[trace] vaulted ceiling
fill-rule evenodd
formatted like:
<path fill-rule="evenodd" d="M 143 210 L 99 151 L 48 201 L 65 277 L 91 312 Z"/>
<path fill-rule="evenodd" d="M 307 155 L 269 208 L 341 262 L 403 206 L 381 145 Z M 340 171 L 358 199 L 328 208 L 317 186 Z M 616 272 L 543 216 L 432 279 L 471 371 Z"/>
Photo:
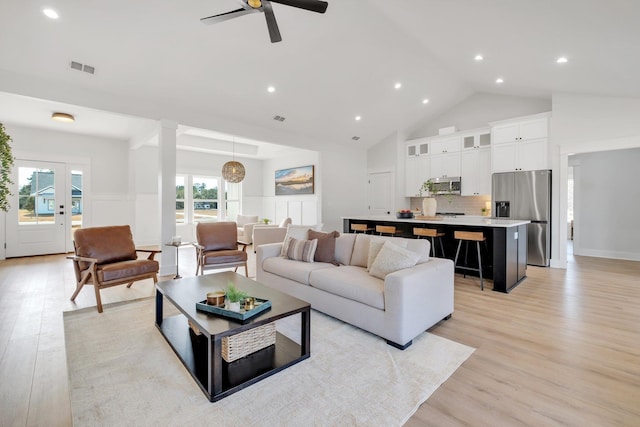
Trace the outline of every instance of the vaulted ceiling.
<path fill-rule="evenodd" d="M 273 3 L 283 42 L 270 44 L 264 14 L 257 13 L 209 26 L 202 24 L 199 19 L 238 8 L 238 0 L 191 0 L 187 1 L 127 0 L 52 0 L 46 5 L 58 11 L 60 18 L 53 21 L 43 15 L 41 3 L 18 0 L 3 0 L 0 4 L 0 91 L 71 105 L 156 120 L 169 118 L 182 124 L 277 143 L 293 144 L 296 139 L 371 147 L 396 130 L 406 131 L 447 111 L 475 92 L 485 92 L 550 99 L 553 92 L 573 92 L 622 97 L 640 97 L 640 30 L 636 22 L 640 16 L 639 0 L 330 0 L 326 14 L 317 14 Z M 0 119 L 26 124 L 40 119 L 5 104 L 0 106 Z M 95 67 L 94 75 L 70 68 L 72 60 Z M 142 131 L 130 129 L 118 137 L 135 138 Z M 561 55 L 569 60 L 564 65 L 555 62 Z M 474 61 L 476 54 L 483 54 L 484 61 Z M 284 121 L 273 120 L 275 115 L 285 117 Z"/>

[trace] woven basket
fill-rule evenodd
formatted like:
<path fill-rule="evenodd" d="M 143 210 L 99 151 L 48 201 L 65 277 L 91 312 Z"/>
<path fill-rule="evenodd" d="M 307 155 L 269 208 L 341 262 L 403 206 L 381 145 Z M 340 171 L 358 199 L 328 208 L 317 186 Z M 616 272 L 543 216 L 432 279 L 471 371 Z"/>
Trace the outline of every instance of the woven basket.
<path fill-rule="evenodd" d="M 274 322 L 248 330 L 222 339 L 222 357 L 227 362 L 232 362 L 271 345 L 276 343 L 276 328 Z"/>

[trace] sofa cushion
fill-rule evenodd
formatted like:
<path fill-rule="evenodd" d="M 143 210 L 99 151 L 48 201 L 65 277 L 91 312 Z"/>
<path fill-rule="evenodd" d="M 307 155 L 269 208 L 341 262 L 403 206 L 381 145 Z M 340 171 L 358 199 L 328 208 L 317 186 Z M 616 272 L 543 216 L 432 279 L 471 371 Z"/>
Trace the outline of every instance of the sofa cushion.
<path fill-rule="evenodd" d="M 309 230 L 308 235 L 309 239 L 317 239 L 317 246 L 314 258 L 315 262 L 327 262 L 337 264 L 335 257 L 335 252 L 336 238 L 340 236 L 339 232 L 335 231 L 328 233 L 324 232 L 320 232 L 313 230 Z"/>
<path fill-rule="evenodd" d="M 420 254 L 407 249 L 402 248 L 387 240 L 383 245 L 380 251 L 373 262 L 370 269 L 369 274 L 380 279 L 384 279 L 386 275 L 401 269 L 413 267 L 420 258 Z"/>
<path fill-rule="evenodd" d="M 314 262 L 314 258 L 317 246 L 318 241 L 317 239 L 307 240 L 302 240 L 291 238 L 289 242 L 287 253 L 287 258 L 293 260 L 307 262 Z"/>
<path fill-rule="evenodd" d="M 351 258 L 357 234 L 351 233 L 345 233 L 336 238 L 335 256 L 335 260 L 340 264 L 345 265 L 349 265 Z"/>
<path fill-rule="evenodd" d="M 367 271 L 369 271 L 371 266 L 375 259 L 378 254 L 387 240 L 383 237 L 373 236 L 370 239 L 370 243 L 368 251 L 367 264 Z M 408 242 L 404 239 L 394 239 L 393 243 L 401 247 L 406 248 Z"/>
<path fill-rule="evenodd" d="M 329 263 L 307 263 L 288 259 L 281 257 L 271 257 L 264 260 L 262 267 L 264 271 L 273 274 L 292 280 L 305 285 L 309 285 L 309 277 L 311 272 L 323 269 L 339 268 Z"/>
<path fill-rule="evenodd" d="M 375 236 L 363 234 L 357 234 L 350 261 L 350 265 L 365 267 L 366 269 L 369 255 L 369 248 L 371 239 L 380 239 L 387 241 L 395 242 L 399 246 L 403 246 L 407 249 L 420 255 L 420 257 L 417 263 L 418 264 L 428 261 L 430 248 L 430 242 L 426 239 L 410 239 L 397 237 L 383 236 Z"/>
<path fill-rule="evenodd" d="M 366 267 L 367 266 L 368 252 L 371 236 L 364 234 L 357 234 L 354 245 L 353 250 L 349 264 L 353 266 Z"/>
<path fill-rule="evenodd" d="M 369 275 L 364 268 L 352 266 L 342 266 L 334 268 L 312 271 L 310 279 L 310 285 L 317 289 L 371 306 L 379 309 L 384 310 L 384 281 Z"/>

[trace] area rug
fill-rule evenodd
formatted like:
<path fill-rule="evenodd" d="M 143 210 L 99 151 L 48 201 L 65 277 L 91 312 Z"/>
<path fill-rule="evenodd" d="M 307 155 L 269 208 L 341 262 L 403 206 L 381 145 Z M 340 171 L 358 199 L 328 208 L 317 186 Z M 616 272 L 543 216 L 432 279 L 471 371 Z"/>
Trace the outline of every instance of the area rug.
<path fill-rule="evenodd" d="M 473 352 L 473 348 L 427 333 L 420 335 L 408 349 L 401 351 L 387 345 L 383 339 L 335 319 L 312 310 L 311 323 L 311 357 L 289 368 L 215 403 L 209 402 L 154 325 L 154 299 L 149 299 L 106 306 L 103 314 L 98 314 L 94 308 L 63 313 L 73 421 L 75 426 L 92 425 L 178 426 L 191 425 L 242 426 L 265 425 L 304 426 L 314 425 L 329 426 L 398 426 L 404 424 L 417 409 Z M 278 323 L 278 330 L 290 337 L 297 326 L 291 321 Z"/>

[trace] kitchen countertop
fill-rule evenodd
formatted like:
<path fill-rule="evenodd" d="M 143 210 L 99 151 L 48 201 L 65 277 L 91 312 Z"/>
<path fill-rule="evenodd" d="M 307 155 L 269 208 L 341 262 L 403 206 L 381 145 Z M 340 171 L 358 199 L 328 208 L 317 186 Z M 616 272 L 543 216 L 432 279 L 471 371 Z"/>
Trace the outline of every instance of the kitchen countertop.
<path fill-rule="evenodd" d="M 531 222 L 528 220 L 516 220 L 478 216 L 455 216 L 457 217 L 444 216 L 440 219 L 434 220 L 427 220 L 411 218 L 412 219 L 397 218 L 394 216 L 379 215 L 381 216 L 354 216 L 342 217 L 342 219 L 352 220 L 375 221 L 381 221 L 398 222 L 420 224 L 433 224 L 471 226 L 492 227 L 498 227 L 505 228 L 523 225 Z"/>

